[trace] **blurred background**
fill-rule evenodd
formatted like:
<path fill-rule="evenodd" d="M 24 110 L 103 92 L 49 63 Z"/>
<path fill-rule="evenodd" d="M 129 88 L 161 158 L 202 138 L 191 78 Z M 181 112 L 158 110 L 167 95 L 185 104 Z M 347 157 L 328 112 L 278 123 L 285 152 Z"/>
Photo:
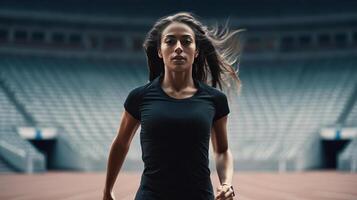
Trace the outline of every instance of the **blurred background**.
<path fill-rule="evenodd" d="M 312 1 L 296 0 L 247 1 L 243 0 L 170 1 L 123 0 L 119 1 L 99 0 L 71 0 L 51 1 L 29 0 L 0 0 L 0 173 L 7 174 L 49 172 L 55 170 L 66 171 L 105 172 L 109 149 L 118 129 L 124 101 L 130 90 L 148 82 L 149 75 L 142 43 L 147 33 L 158 18 L 180 11 L 194 12 L 205 25 L 224 24 L 228 18 L 230 29 L 246 29 L 240 36 L 242 50 L 238 65 L 243 87 L 240 96 L 230 100 L 230 111 L 228 125 L 229 146 L 233 154 L 236 171 L 268 171 L 273 172 L 323 170 L 330 170 L 356 172 L 357 166 L 357 1 L 317 0 Z M 139 136 L 140 127 L 133 140 L 122 170 L 139 172 L 143 169 Z M 210 147 L 210 169 L 214 170 L 213 153 Z"/>

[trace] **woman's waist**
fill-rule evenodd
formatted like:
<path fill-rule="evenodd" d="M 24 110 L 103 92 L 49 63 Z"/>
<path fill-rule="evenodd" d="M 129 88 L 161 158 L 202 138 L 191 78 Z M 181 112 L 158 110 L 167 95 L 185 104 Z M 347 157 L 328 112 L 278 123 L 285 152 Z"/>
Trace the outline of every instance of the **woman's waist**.
<path fill-rule="evenodd" d="M 186 189 L 202 189 L 212 188 L 212 184 L 211 179 L 209 175 L 201 176 L 201 177 L 186 175 L 188 174 L 177 174 L 173 173 L 164 175 L 162 174 L 147 174 L 143 173 L 141 177 L 141 184 L 154 190 L 157 189 L 177 190 Z"/>

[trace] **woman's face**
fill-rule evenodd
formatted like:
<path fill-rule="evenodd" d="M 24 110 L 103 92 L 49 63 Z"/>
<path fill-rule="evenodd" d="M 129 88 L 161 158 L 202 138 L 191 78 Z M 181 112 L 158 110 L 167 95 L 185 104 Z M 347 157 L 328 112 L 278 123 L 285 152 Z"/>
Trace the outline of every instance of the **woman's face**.
<path fill-rule="evenodd" d="M 171 71 L 186 71 L 191 69 L 194 59 L 198 55 L 198 51 L 196 51 L 196 47 L 195 36 L 193 31 L 187 24 L 176 22 L 174 22 L 169 25 L 163 30 L 160 43 L 161 43 L 160 47 L 158 51 L 158 56 L 163 59 L 164 65 Z"/>

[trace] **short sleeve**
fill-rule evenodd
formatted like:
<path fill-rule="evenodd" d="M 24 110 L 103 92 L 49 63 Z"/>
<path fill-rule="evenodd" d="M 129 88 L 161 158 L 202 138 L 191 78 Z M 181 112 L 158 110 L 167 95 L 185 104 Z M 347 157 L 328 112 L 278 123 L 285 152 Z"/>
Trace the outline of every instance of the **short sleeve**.
<path fill-rule="evenodd" d="M 215 99 L 215 114 L 213 120 L 214 121 L 218 120 L 219 119 L 224 116 L 228 115 L 230 112 L 229 103 L 228 105 L 227 97 L 224 93 L 219 91 L 216 96 Z"/>
<path fill-rule="evenodd" d="M 141 119 L 140 109 L 141 97 L 141 87 L 137 87 L 130 91 L 124 103 L 124 107 L 127 112 L 131 114 L 134 118 L 140 121 Z"/>

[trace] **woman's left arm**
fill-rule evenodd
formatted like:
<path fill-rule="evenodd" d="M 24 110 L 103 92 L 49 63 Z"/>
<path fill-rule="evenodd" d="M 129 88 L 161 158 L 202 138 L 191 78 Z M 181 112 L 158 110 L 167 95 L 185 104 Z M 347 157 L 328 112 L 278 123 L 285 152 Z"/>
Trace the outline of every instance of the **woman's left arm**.
<path fill-rule="evenodd" d="M 214 122 L 212 129 L 211 139 L 213 148 L 217 171 L 218 175 L 221 185 L 217 190 L 217 194 L 216 199 L 232 199 L 233 190 L 229 188 L 231 187 L 234 172 L 233 159 L 232 153 L 228 147 L 227 130 L 227 122 L 228 116 L 224 116 Z"/>

